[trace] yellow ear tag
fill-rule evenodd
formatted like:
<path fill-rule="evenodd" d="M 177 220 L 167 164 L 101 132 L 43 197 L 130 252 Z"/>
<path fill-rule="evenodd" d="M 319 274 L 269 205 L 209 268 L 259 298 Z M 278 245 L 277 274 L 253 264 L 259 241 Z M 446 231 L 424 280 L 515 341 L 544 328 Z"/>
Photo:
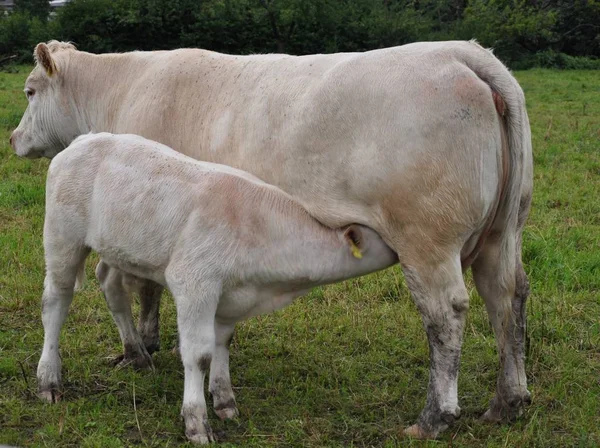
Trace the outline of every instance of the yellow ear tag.
<path fill-rule="evenodd" d="M 351 251 L 353 256 L 358 259 L 362 259 L 363 256 L 361 251 L 352 241 L 351 243 Z"/>

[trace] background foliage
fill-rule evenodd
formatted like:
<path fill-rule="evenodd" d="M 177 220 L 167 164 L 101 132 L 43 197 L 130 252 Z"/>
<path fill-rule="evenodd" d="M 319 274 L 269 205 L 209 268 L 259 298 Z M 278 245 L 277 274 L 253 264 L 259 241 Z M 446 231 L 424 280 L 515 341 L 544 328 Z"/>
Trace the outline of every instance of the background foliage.
<path fill-rule="evenodd" d="M 46 0 L 17 0 L 13 14 L 0 14 L 0 58 L 16 54 L 21 61 L 29 61 L 34 44 L 51 38 L 74 41 L 80 49 L 93 52 L 164 49 L 192 46 L 230 53 L 283 52 L 294 54 L 345 51 L 358 51 L 402 44 L 415 41 L 477 38 L 483 45 L 494 48 L 497 55 L 514 68 L 537 66 L 568 68 L 600 68 L 600 0 L 170 0 L 75 0 L 51 15 Z"/>

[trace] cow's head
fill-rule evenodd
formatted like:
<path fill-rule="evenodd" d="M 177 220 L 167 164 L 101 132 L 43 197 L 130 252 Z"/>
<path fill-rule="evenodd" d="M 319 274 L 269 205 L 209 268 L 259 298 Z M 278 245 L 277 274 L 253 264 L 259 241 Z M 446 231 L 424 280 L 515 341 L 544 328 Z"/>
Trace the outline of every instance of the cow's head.
<path fill-rule="evenodd" d="M 52 41 L 47 44 L 43 43 L 38 44 L 33 52 L 36 65 L 26 81 L 24 90 L 29 104 L 17 128 L 10 137 L 10 143 L 17 155 L 30 158 L 43 157 L 53 157 L 67 146 L 75 137 L 81 133 L 78 129 L 72 101 L 66 91 L 65 80 L 62 72 L 66 64 L 54 54 L 59 50 L 74 49 L 73 45 Z"/>

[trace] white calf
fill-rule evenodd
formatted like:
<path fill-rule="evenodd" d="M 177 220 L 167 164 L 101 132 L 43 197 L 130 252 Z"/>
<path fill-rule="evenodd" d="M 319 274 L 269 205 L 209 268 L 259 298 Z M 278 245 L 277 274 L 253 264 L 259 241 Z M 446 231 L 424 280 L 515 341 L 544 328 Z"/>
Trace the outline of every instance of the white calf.
<path fill-rule="evenodd" d="M 373 230 L 356 224 L 337 231 L 324 227 L 285 193 L 245 172 L 221 165 L 196 161 L 155 142 L 133 135 L 103 134 L 81 136 L 51 162 L 47 180 L 44 244 L 47 268 L 43 301 L 44 347 L 38 368 L 39 390 L 44 398 L 54 401 L 61 382 L 58 337 L 72 298 L 77 275 L 91 249 L 99 253 L 104 261 L 97 270 L 105 295 L 125 340 L 137 337 L 120 275 L 110 278 L 117 268 L 130 276 L 148 279 L 168 287 L 175 297 L 185 381 L 182 411 L 188 439 L 202 444 L 214 440 L 208 421 L 203 389 L 205 373 L 210 367 L 212 384 L 229 383 L 227 342 L 237 321 L 281 308 L 313 287 L 369 273 L 389 266 L 397 261 L 396 255 Z M 229 386 L 218 399 L 225 407 L 220 409 L 225 416 L 235 411 L 235 402 L 227 409 L 227 401 L 234 398 Z"/>

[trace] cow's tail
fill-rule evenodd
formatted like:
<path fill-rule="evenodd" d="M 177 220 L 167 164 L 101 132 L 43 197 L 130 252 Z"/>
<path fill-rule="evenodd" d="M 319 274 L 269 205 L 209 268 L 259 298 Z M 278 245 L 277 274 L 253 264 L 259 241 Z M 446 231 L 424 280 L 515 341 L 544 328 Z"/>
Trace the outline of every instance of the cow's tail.
<path fill-rule="evenodd" d="M 523 92 L 517 81 L 508 70 L 490 51 L 485 49 L 472 40 L 466 44 L 464 50 L 460 52 L 459 57 L 462 62 L 490 87 L 493 101 L 501 123 L 503 162 L 503 172 L 501 176 L 500 196 L 496 210 L 472 251 L 463 261 L 463 267 L 468 267 L 477 257 L 479 251 L 483 245 L 486 237 L 494 226 L 502 222 L 503 228 L 517 226 L 520 214 L 527 215 L 529 203 L 525 204 L 527 210 L 522 211 L 521 197 L 523 181 L 524 163 L 527 151 L 531 152 L 529 123 L 525 107 L 525 100 Z"/>

